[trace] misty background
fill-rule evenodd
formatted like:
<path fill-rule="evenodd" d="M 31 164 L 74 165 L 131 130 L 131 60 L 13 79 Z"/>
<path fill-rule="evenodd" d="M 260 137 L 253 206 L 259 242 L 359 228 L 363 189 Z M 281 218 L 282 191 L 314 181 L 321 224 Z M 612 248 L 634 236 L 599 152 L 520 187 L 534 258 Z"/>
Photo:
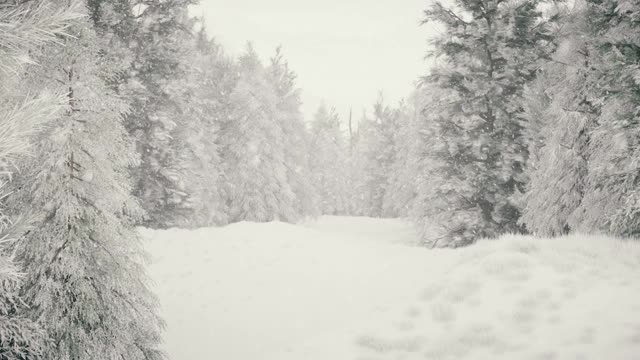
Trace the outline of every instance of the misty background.
<path fill-rule="evenodd" d="M 249 40 L 263 59 L 267 59 L 277 46 L 281 46 L 290 64 L 296 71 L 300 83 L 304 85 L 302 109 L 306 119 L 310 120 L 322 101 L 336 109 L 342 118 L 347 118 L 351 107 L 355 118 L 359 119 L 363 111 L 368 111 L 380 91 L 388 102 L 395 103 L 406 97 L 414 87 L 417 80 L 415 74 L 425 72 L 431 61 L 425 59 L 426 38 L 437 30 L 437 26 L 431 24 L 420 26 L 425 2 L 421 0 L 408 0 L 400 2 L 390 0 L 374 1 L 348 1 L 330 0 L 321 2 L 286 0 L 265 1 L 253 0 L 226 1 L 222 0 L 204 0 L 190 11 L 195 16 L 203 16 L 208 30 L 232 54 L 240 54 Z"/>

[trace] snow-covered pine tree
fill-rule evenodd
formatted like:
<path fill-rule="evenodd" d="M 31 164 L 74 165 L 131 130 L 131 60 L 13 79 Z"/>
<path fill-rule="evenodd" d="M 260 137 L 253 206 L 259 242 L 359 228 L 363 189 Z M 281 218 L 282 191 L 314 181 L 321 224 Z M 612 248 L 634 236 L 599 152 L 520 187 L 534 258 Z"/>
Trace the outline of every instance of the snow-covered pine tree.
<path fill-rule="evenodd" d="M 421 110 L 416 121 L 417 134 L 415 159 L 410 163 L 416 167 L 415 189 L 416 193 L 411 214 L 415 220 L 422 242 L 429 246 L 454 246 L 463 245 L 475 235 L 473 229 L 481 226 L 482 219 L 479 211 L 471 211 L 465 205 L 468 199 L 472 198 L 476 190 L 473 183 L 466 181 L 464 166 L 453 166 L 462 160 L 457 154 L 459 150 L 456 140 L 463 143 L 471 141 L 461 127 L 456 125 L 453 121 L 459 121 L 462 115 L 458 108 L 442 105 L 460 102 L 457 94 L 449 89 L 441 89 L 432 84 L 426 84 L 418 90 L 427 100 L 420 106 Z"/>
<path fill-rule="evenodd" d="M 129 132 L 136 140 L 136 145 L 142 161 L 133 171 L 135 184 L 134 191 L 147 213 L 144 224 L 154 227 L 166 227 L 184 223 L 193 213 L 192 205 L 185 181 L 187 170 L 183 152 L 186 141 L 180 138 L 179 129 L 184 126 L 186 110 L 183 106 L 182 97 L 187 90 L 181 87 L 189 72 L 189 54 L 193 54 L 192 33 L 194 22 L 188 15 L 188 6 L 195 4 L 195 0 L 88 0 L 89 15 L 101 38 L 108 40 L 101 56 L 119 59 L 128 64 L 127 68 L 113 76 L 109 82 L 121 95 L 131 99 L 131 109 L 126 118 L 125 124 Z"/>
<path fill-rule="evenodd" d="M 23 310 L 24 305 L 21 301 L 18 294 L 19 290 L 20 279 L 18 275 L 18 270 L 12 262 L 9 256 L 3 254 L 0 258 L 0 359 L 5 360 L 20 360 L 28 358 L 38 359 L 41 356 L 46 345 L 46 335 L 43 329 L 35 322 L 19 313 Z M 2 235 L 7 235 L 6 229 L 9 227 L 3 226 Z"/>
<path fill-rule="evenodd" d="M 525 203 L 521 220 L 526 226 L 528 231 L 540 236 L 555 236 L 569 232 L 568 219 L 581 202 L 584 190 L 583 180 L 587 171 L 586 145 L 588 140 L 590 117 L 576 112 L 563 110 L 562 106 L 565 101 L 549 100 L 545 92 L 561 86 L 563 88 L 553 96 L 562 96 L 568 91 L 574 90 L 575 83 L 557 82 L 551 74 L 556 66 L 551 65 L 536 83 L 531 86 L 526 103 L 531 106 L 524 114 L 530 124 L 540 121 L 544 123 L 539 132 L 532 134 L 527 172 L 529 176 L 529 181 L 524 199 Z M 533 106 L 543 106 L 534 110 Z M 536 142 L 540 148 L 536 150 Z M 564 81 L 569 79 L 561 77 Z"/>
<path fill-rule="evenodd" d="M 522 124 L 517 116 L 522 110 L 521 102 L 524 85 L 534 78 L 541 56 L 545 56 L 551 46 L 549 31 L 538 8 L 540 1 L 456 0 L 454 8 L 448 8 L 436 1 L 425 13 L 425 22 L 435 22 L 443 26 L 443 31 L 431 41 L 434 50 L 431 54 L 439 63 L 426 78 L 426 83 L 451 95 L 437 110 L 440 114 L 428 114 L 432 121 L 438 122 L 438 137 L 433 140 L 443 142 L 437 154 L 446 166 L 428 176 L 435 178 L 431 186 L 421 187 L 424 191 L 435 192 L 447 205 L 443 207 L 436 206 L 431 211 L 423 209 L 418 223 L 433 221 L 429 214 L 437 215 L 445 232 L 439 241 L 430 241 L 431 245 L 444 246 L 458 246 L 468 244 L 481 237 L 492 237 L 505 232 L 518 232 L 522 230 L 518 222 L 520 210 L 512 198 L 516 193 L 525 191 L 523 171 L 527 149 L 522 138 Z M 435 197 L 423 193 L 422 198 Z M 429 202 L 419 205 L 429 207 Z"/>
<path fill-rule="evenodd" d="M 547 81 L 548 111 L 543 113 L 544 122 L 539 133 L 545 145 L 540 148 L 539 166 L 532 168 L 532 179 L 527 196 L 527 205 L 523 219 L 528 228 L 537 233 L 552 235 L 570 231 L 611 233 L 624 236 L 637 235 L 639 226 L 637 191 L 638 186 L 639 130 L 637 105 L 640 83 L 638 74 L 640 39 L 637 35 L 640 25 L 635 14 L 639 8 L 635 2 L 618 1 L 592 2 L 577 2 L 564 25 L 565 35 L 543 78 Z M 531 116 L 537 116 L 534 109 Z"/>
<path fill-rule="evenodd" d="M 341 129 L 339 117 L 333 108 L 329 111 L 324 103 L 319 108 L 311 125 L 310 163 L 313 180 L 319 196 L 319 208 L 321 214 L 336 215 L 347 214 L 350 210 L 348 190 L 348 166 L 347 157 L 348 151 L 343 133 Z"/>
<path fill-rule="evenodd" d="M 133 225 L 143 213 L 130 193 L 128 168 L 138 162 L 134 146 L 122 123 L 128 105 L 115 94 L 105 81 L 118 71 L 118 64 L 112 64 L 100 55 L 99 42 L 87 18 L 75 22 L 69 31 L 74 36 L 62 39 L 64 47 L 47 47 L 38 58 L 41 66 L 31 74 L 31 83 L 66 93 L 66 111 L 51 123 L 40 139 L 37 149 L 37 158 L 24 166 L 22 182 L 11 203 L 20 208 L 27 206 L 41 212 L 39 221 L 15 247 L 16 257 L 24 267 L 25 276 L 21 292 L 30 307 L 24 313 L 43 327 L 51 341 L 44 354 L 44 359 L 163 359 L 164 355 L 158 348 L 163 323 L 156 313 L 156 299 L 148 289 L 143 262 L 145 254 Z"/>
<path fill-rule="evenodd" d="M 420 134 L 418 125 L 419 113 L 424 106 L 420 94 L 416 89 L 408 100 L 400 104 L 398 111 L 398 126 L 395 132 L 393 141 L 396 147 L 396 155 L 389 171 L 389 184 L 383 200 L 383 212 L 404 218 L 411 218 L 416 196 L 416 184 L 418 176 L 417 169 L 417 161 L 424 148 L 420 142 Z"/>
<path fill-rule="evenodd" d="M 306 216 L 312 216 L 318 214 L 316 194 L 312 182 L 309 164 L 309 138 L 301 110 L 300 89 L 296 87 L 296 75 L 289 67 L 279 46 L 267 69 L 277 100 L 276 109 L 276 119 L 282 130 L 284 158 L 288 183 L 294 195 L 293 204 L 287 205 L 293 207 L 293 221 L 298 220 Z"/>
<path fill-rule="evenodd" d="M 86 0 L 87 11 L 94 30 L 101 39 L 100 46 L 101 46 L 100 55 L 103 59 L 113 63 L 123 63 L 122 71 L 115 73 L 108 79 L 108 83 L 117 91 L 122 92 L 121 86 L 126 83 L 129 78 L 132 74 L 127 67 L 134 61 L 134 55 L 135 43 L 132 39 L 132 35 L 137 33 L 139 19 L 134 15 L 133 10 L 134 2 L 127 0 Z"/>
<path fill-rule="evenodd" d="M 12 179 L 8 175 L 14 170 L 13 165 L 17 160 L 30 152 L 31 140 L 44 123 L 54 118 L 61 107 L 61 97 L 23 86 L 22 72 L 35 66 L 33 57 L 40 47 L 59 41 L 58 36 L 65 36 L 67 26 L 80 15 L 74 11 L 74 7 L 57 8 L 50 1 L 32 1 L 0 5 L 0 26 L 2 30 L 0 42 L 0 165 L 3 175 L 2 186 Z M 22 208 L 17 218 L 8 216 L 5 211 L 4 202 L 5 194 L 0 205 L 0 360 L 39 359 L 46 345 L 46 335 L 42 328 L 22 313 L 25 307 L 23 300 L 19 298 L 20 281 L 19 270 L 12 260 L 12 255 L 8 250 L 29 227 L 28 209 Z"/>
<path fill-rule="evenodd" d="M 366 138 L 364 135 L 366 125 L 362 126 L 367 120 L 365 111 L 361 116 L 361 118 L 354 126 L 353 121 L 353 114 L 350 109 L 349 120 L 349 128 L 348 139 L 345 141 L 348 147 L 346 163 L 346 188 L 348 189 L 346 203 L 346 213 L 353 216 L 366 216 L 368 208 L 368 193 L 366 187 L 366 181 L 368 177 L 365 169 L 367 162 L 366 154 L 367 146 Z"/>
<path fill-rule="evenodd" d="M 192 22 L 188 15 L 188 6 L 195 4 L 193 0 L 154 0 L 150 1 L 140 1 L 133 5 L 134 15 L 138 18 L 134 35 L 130 42 L 134 55 L 128 87 L 128 93 L 134 101 L 126 121 L 127 128 L 136 140 L 138 151 L 141 155 L 141 164 L 134 173 L 136 183 L 134 193 L 139 199 L 148 216 L 145 222 L 150 227 L 166 227 L 175 225 L 192 214 L 191 205 L 185 182 L 186 167 L 179 150 L 181 145 L 176 133 L 178 128 L 183 126 L 181 114 L 183 110 L 180 105 L 182 90 L 175 88 L 187 73 L 188 61 L 185 57 L 192 42 L 184 40 L 191 36 Z"/>
<path fill-rule="evenodd" d="M 580 204 L 569 220 L 570 226 L 577 231 L 604 232 L 627 236 L 637 236 L 640 232 L 640 178 L 639 174 L 640 164 L 640 70 L 640 5 L 637 1 L 623 0 L 610 0 L 598 1 L 588 0 L 584 17 L 587 31 L 584 37 L 591 41 L 588 50 L 592 60 L 589 76 L 583 82 L 584 92 L 595 86 L 595 96 L 584 99 L 583 103 L 575 104 L 579 109 L 598 116 L 596 123 L 589 136 L 588 148 L 589 170 L 585 179 L 584 196 Z"/>
<path fill-rule="evenodd" d="M 594 59 L 589 54 L 589 41 L 584 35 L 585 25 L 583 5 L 577 5 L 574 9 L 563 16 L 562 31 L 557 36 L 558 49 L 540 71 L 537 79 L 526 87 L 522 115 L 526 125 L 525 136 L 529 145 L 529 157 L 527 165 L 527 173 L 529 181 L 524 199 L 525 205 L 521 220 L 530 232 L 542 236 L 556 236 L 571 231 L 570 220 L 583 199 L 585 191 L 585 182 L 589 166 L 589 149 L 590 137 L 597 120 L 597 110 L 591 106 L 596 96 L 593 79 L 590 75 Z"/>
<path fill-rule="evenodd" d="M 233 106 L 229 119 L 221 126 L 220 133 L 226 200 L 229 210 L 229 218 L 231 222 L 247 220 L 260 222 L 276 220 L 294 221 L 298 215 L 293 207 L 295 195 L 287 182 L 287 170 L 285 165 L 284 144 L 282 129 L 276 119 L 278 101 L 266 70 L 250 43 L 246 51 L 238 60 L 239 79 L 231 94 Z"/>
<path fill-rule="evenodd" d="M 397 109 L 393 109 L 385 104 L 381 94 L 374 106 L 371 118 L 366 117 L 359 123 L 359 151 L 363 152 L 362 157 L 364 161 L 363 169 L 364 175 L 362 186 L 358 186 L 364 193 L 363 213 L 368 216 L 379 217 L 393 217 L 395 214 L 385 210 L 384 202 L 389 186 L 392 167 L 396 159 L 397 147 L 395 143 L 396 133 L 399 129 L 398 119 L 400 114 Z"/>
<path fill-rule="evenodd" d="M 189 195 L 187 205 L 191 211 L 190 215 L 176 221 L 179 226 L 198 227 L 227 224 L 228 211 L 225 204 L 221 183 L 222 160 L 219 153 L 219 129 L 221 124 L 229 115 L 230 94 L 236 77 L 233 73 L 233 64 L 224 54 L 220 45 L 209 39 L 202 23 L 201 28 L 193 39 L 192 51 L 189 55 L 191 66 L 183 79 L 173 87 L 177 90 L 172 92 L 175 97 L 178 92 L 182 93 L 177 100 L 182 110 L 180 116 L 182 125 L 175 130 L 180 159 L 184 162 L 185 188 Z"/>

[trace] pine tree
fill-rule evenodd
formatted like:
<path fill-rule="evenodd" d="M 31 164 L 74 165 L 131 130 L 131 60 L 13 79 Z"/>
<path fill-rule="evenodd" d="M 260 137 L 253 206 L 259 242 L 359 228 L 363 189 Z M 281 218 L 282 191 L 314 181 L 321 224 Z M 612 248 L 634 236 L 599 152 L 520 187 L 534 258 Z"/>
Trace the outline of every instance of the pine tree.
<path fill-rule="evenodd" d="M 176 224 L 192 227 L 213 226 L 227 223 L 227 211 L 222 186 L 222 161 L 219 151 L 220 142 L 219 129 L 222 123 L 229 115 L 229 106 L 231 89 L 235 82 L 235 77 L 232 73 L 233 69 L 231 62 L 223 53 L 220 45 L 209 39 L 202 23 L 202 28 L 193 40 L 193 52 L 189 55 L 192 65 L 182 83 L 177 86 L 182 94 L 178 99 L 182 109 L 180 125 L 176 130 L 175 138 L 179 143 L 178 151 L 181 160 L 185 165 L 184 179 L 186 191 L 189 195 L 184 205 L 191 210 L 191 214 L 180 219 Z"/>
<path fill-rule="evenodd" d="M 227 197 L 226 201 L 229 207 L 230 221 L 256 221 L 260 222 L 276 220 L 294 221 L 297 215 L 292 205 L 296 196 L 287 181 L 282 128 L 277 123 L 277 98 L 264 67 L 250 44 L 246 52 L 238 59 L 239 78 L 231 94 L 233 106 L 229 119 L 221 127 L 221 150 Z"/>
<path fill-rule="evenodd" d="M 525 203 L 521 220 L 530 232 L 543 236 L 555 236 L 571 231 L 570 220 L 583 199 L 585 191 L 585 180 L 588 172 L 589 162 L 588 145 L 597 117 L 589 104 L 594 98 L 593 88 L 594 84 L 589 78 L 591 58 L 588 54 L 588 44 L 582 35 L 586 25 L 583 21 L 581 11 L 578 11 L 579 17 L 568 13 L 564 17 L 563 32 L 557 35 L 558 50 L 540 72 L 538 78 L 528 86 L 525 92 L 523 117 L 527 124 L 526 133 L 530 156 L 527 165 L 527 172 L 530 179 L 524 199 Z"/>
<path fill-rule="evenodd" d="M 431 121 L 438 122 L 435 141 L 442 142 L 436 153 L 443 165 L 438 171 L 428 175 L 434 178 L 431 186 L 421 186 L 422 190 L 433 194 L 422 194 L 422 198 L 441 198 L 446 205 L 423 210 L 418 222 L 423 223 L 433 221 L 431 215 L 437 216 L 444 233 L 440 240 L 431 241 L 431 245 L 444 246 L 457 246 L 467 244 L 481 237 L 492 237 L 501 233 L 523 231 L 518 222 L 520 210 L 513 196 L 524 191 L 525 179 L 523 171 L 527 156 L 526 145 L 522 139 L 522 124 L 518 117 L 522 110 L 521 101 L 525 84 L 534 79 L 540 58 L 546 56 L 552 46 L 548 29 L 538 9 L 539 1 L 526 1 L 506 2 L 491 0 L 457 0 L 455 9 L 450 9 L 437 2 L 425 14 L 425 22 L 438 22 L 445 30 L 431 42 L 435 51 L 430 55 L 441 61 L 424 81 L 445 94 L 446 101 L 437 109 L 438 114 L 429 114 Z M 428 202 L 419 205 L 429 207 Z"/>
<path fill-rule="evenodd" d="M 392 166 L 396 160 L 397 146 L 395 142 L 396 133 L 399 129 L 398 122 L 399 112 L 385 105 L 381 95 L 373 108 L 373 117 L 364 119 L 359 126 L 360 144 L 360 150 L 363 154 L 364 164 L 363 168 L 364 174 L 363 183 L 360 187 L 364 194 L 363 213 L 369 216 L 378 217 L 392 217 L 396 214 L 389 211 L 384 202 L 389 190 Z"/>
<path fill-rule="evenodd" d="M 276 110 L 276 118 L 278 125 L 282 129 L 284 158 L 288 183 L 294 195 L 292 204 L 285 204 L 293 208 L 293 221 L 298 220 L 303 217 L 317 214 L 315 192 L 312 184 L 309 163 L 309 139 L 301 109 L 300 89 L 296 87 L 296 74 L 289 68 L 288 63 L 284 60 L 281 48 L 277 48 L 275 56 L 271 60 L 267 71 L 277 99 Z"/>
<path fill-rule="evenodd" d="M 532 179 L 527 196 L 527 206 L 523 220 L 527 227 L 540 234 L 555 235 L 571 231 L 611 233 L 617 235 L 636 235 L 638 227 L 637 185 L 638 131 L 637 110 L 639 81 L 637 68 L 640 61 L 638 36 L 637 3 L 622 1 L 587 2 L 577 3 L 572 12 L 566 15 L 565 33 L 558 51 L 547 68 L 546 81 L 551 84 L 546 91 L 548 111 L 543 113 L 544 122 L 537 133 L 545 144 L 540 149 L 540 160 L 537 167 L 532 167 Z M 535 117 L 536 111 L 530 111 Z"/>
<path fill-rule="evenodd" d="M 97 38 L 87 20 L 78 20 L 70 30 L 73 37 L 64 38 L 64 47 L 46 48 L 40 58 L 41 68 L 33 72 L 32 83 L 66 92 L 67 97 L 66 112 L 52 122 L 38 143 L 37 159 L 25 165 L 20 189 L 13 198 L 14 207 L 27 205 L 42 212 L 39 222 L 15 247 L 16 255 L 26 274 L 21 292 L 30 307 L 23 313 L 43 326 L 52 342 L 45 350 L 44 359 L 163 359 L 164 355 L 158 349 L 162 322 L 156 314 L 157 303 L 147 286 L 143 263 L 144 253 L 133 225 L 143 213 L 130 194 L 128 168 L 138 163 L 132 140 L 127 135 L 122 122 L 128 105 L 115 94 L 106 81 L 119 72 L 118 64 L 111 64 L 106 57 L 101 57 Z"/>
<path fill-rule="evenodd" d="M 597 121 L 589 136 L 588 149 L 589 168 L 585 182 L 584 197 L 570 220 L 570 226 L 577 231 L 604 232 L 627 236 L 635 236 L 640 233 L 640 198 L 638 190 L 640 183 L 638 159 L 640 159 L 640 115 L 638 105 L 640 97 L 640 5 L 637 1 L 619 0 L 587 1 L 586 18 L 587 37 L 591 42 L 588 55 L 592 56 L 590 73 L 583 85 L 584 92 L 595 86 L 595 97 L 585 99 L 585 104 L 576 104 L 582 110 L 597 116 Z"/>
<path fill-rule="evenodd" d="M 340 125 L 340 121 L 335 109 L 328 110 L 325 105 L 321 105 L 315 115 L 311 128 L 310 162 L 313 179 L 320 201 L 319 206 L 321 214 L 334 215 L 346 215 L 350 210 L 348 191 L 347 146 Z"/>
<path fill-rule="evenodd" d="M 565 111 L 558 107 L 558 102 L 543 101 L 541 105 L 546 105 L 544 111 L 540 114 L 546 123 L 542 129 L 540 142 L 544 142 L 541 149 L 531 155 L 528 171 L 530 175 L 530 181 L 525 198 L 526 205 L 523 211 L 522 221 L 530 232 L 542 236 L 552 236 L 567 233 L 570 229 L 568 222 L 571 215 L 579 205 L 582 199 L 584 188 L 583 180 L 587 170 L 587 162 L 585 148 L 590 120 L 586 117 L 578 114 Z"/>
<path fill-rule="evenodd" d="M 34 63 L 33 56 L 28 56 L 43 46 L 58 42 L 58 36 L 65 36 L 68 25 L 79 16 L 72 7 L 58 8 L 48 1 L 34 1 L 30 2 L 0 5 L 0 25 L 2 32 L 0 39 L 0 98 L 0 164 L 3 176 L 3 186 L 12 179 L 6 176 L 13 172 L 15 161 L 30 153 L 31 139 L 45 123 L 55 117 L 60 108 L 60 98 L 52 94 L 26 87 L 21 74 L 25 70 L 29 70 Z M 18 217 L 10 217 L 5 210 L 4 203 L 6 195 L 4 193 L 0 207 L 0 360 L 40 359 L 46 344 L 46 335 L 41 327 L 22 313 L 25 307 L 23 300 L 18 296 L 22 278 L 18 277 L 19 270 L 14 263 L 8 248 L 14 245 L 21 234 L 28 230 L 30 226 L 28 210 L 22 208 Z"/>
<path fill-rule="evenodd" d="M 416 196 L 411 214 L 415 221 L 420 234 L 421 241 L 427 246 L 457 246 L 465 244 L 476 235 L 474 230 L 482 226 L 482 219 L 479 211 L 470 211 L 467 200 L 473 197 L 476 190 L 473 183 L 466 181 L 465 168 L 461 166 L 450 166 L 463 159 L 457 156 L 459 149 L 457 143 L 449 139 L 457 139 L 463 143 L 468 142 L 469 138 L 460 127 L 451 122 L 460 119 L 459 109 L 452 107 L 443 107 L 442 104 L 452 104 L 460 100 L 455 92 L 449 89 L 441 89 L 429 84 L 420 89 L 428 100 L 423 105 L 415 124 L 419 134 L 415 144 L 417 149 L 414 163 L 416 167 L 415 191 Z"/>
<path fill-rule="evenodd" d="M 413 215 L 414 203 L 417 195 L 416 190 L 418 160 L 424 148 L 420 141 L 420 130 L 418 126 L 420 111 L 425 105 L 420 93 L 416 90 L 410 97 L 408 101 L 402 103 L 398 111 L 397 129 L 392 137 L 396 148 L 396 155 L 389 171 L 388 187 L 383 200 L 383 212 L 404 218 L 409 218 Z"/>
<path fill-rule="evenodd" d="M 348 189 L 346 201 L 346 213 L 353 216 L 368 216 L 369 194 L 366 186 L 368 175 L 366 171 L 368 143 L 365 140 L 366 116 L 364 112 L 354 128 L 352 123 L 350 125 L 348 143 L 348 154 L 345 165 L 347 169 L 345 173 L 347 178 L 346 189 Z M 352 122 L 352 113 L 350 110 L 350 117 L 349 121 Z"/>
<path fill-rule="evenodd" d="M 148 216 L 145 222 L 150 227 L 165 227 L 174 225 L 192 213 L 185 181 L 186 165 L 182 160 L 176 133 L 183 124 L 179 122 L 182 110 L 180 103 L 181 90 L 175 92 L 175 87 L 187 73 L 188 60 L 183 57 L 189 50 L 190 41 L 184 41 L 191 36 L 192 22 L 188 16 L 188 6 L 194 2 L 190 0 L 156 0 L 141 2 L 140 6 L 133 6 L 139 13 L 135 35 L 130 41 L 134 54 L 128 86 L 128 94 L 134 100 L 126 122 L 127 128 L 136 140 L 138 151 L 141 155 L 141 163 L 134 175 L 136 182 L 134 193 L 139 199 Z"/>
<path fill-rule="evenodd" d="M 124 88 L 122 86 L 130 79 L 133 74 L 128 68 L 134 61 L 134 53 L 136 43 L 133 35 L 136 34 L 139 27 L 139 23 L 142 18 L 134 15 L 133 8 L 136 4 L 129 0 L 86 0 L 87 15 L 91 21 L 92 26 L 97 35 L 102 41 L 97 45 L 100 46 L 100 56 L 111 63 L 118 63 L 122 64 L 122 70 L 112 74 L 108 80 L 108 84 L 113 87 L 114 91 L 123 92 Z"/>

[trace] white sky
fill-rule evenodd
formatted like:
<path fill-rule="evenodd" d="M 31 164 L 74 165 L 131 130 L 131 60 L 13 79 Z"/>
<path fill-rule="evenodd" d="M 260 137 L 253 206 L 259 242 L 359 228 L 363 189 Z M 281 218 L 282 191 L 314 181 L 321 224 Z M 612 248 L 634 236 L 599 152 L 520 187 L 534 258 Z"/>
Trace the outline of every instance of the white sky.
<path fill-rule="evenodd" d="M 432 28 L 428 25 L 419 26 L 422 12 L 428 5 L 428 0 L 227 0 L 202 0 L 199 8 L 194 10 L 194 15 L 205 15 L 209 34 L 215 37 L 225 48 L 228 53 L 236 55 L 243 50 L 247 41 L 251 41 L 266 64 L 278 45 L 282 44 L 285 57 L 298 76 L 298 85 L 302 90 L 303 110 L 308 120 L 323 100 L 330 106 L 335 106 L 344 121 L 348 115 L 349 107 L 353 107 L 354 120 L 359 119 L 363 109 L 370 109 L 377 97 L 378 91 L 383 91 L 385 99 L 395 104 L 400 99 L 409 95 L 413 84 L 427 69 L 424 59 L 428 35 Z"/>

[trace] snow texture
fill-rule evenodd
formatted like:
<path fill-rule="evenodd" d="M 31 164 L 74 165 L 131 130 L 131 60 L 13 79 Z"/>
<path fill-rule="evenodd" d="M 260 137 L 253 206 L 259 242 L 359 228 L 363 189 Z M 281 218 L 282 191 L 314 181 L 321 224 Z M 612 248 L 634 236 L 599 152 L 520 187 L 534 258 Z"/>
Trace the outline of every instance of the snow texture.
<path fill-rule="evenodd" d="M 636 359 L 640 351 L 640 286 L 636 278 L 640 267 L 640 248 L 639 244 L 604 237 L 575 235 L 552 239 L 540 239 L 522 236 L 505 236 L 497 240 L 486 240 L 461 249 L 424 249 L 410 244 L 418 238 L 409 224 L 399 220 L 327 216 L 300 226 L 275 222 L 262 224 L 243 222 L 220 228 L 192 230 L 141 230 L 153 257 L 152 273 L 168 326 L 164 346 L 172 359 L 287 360 L 468 359 Z"/>

